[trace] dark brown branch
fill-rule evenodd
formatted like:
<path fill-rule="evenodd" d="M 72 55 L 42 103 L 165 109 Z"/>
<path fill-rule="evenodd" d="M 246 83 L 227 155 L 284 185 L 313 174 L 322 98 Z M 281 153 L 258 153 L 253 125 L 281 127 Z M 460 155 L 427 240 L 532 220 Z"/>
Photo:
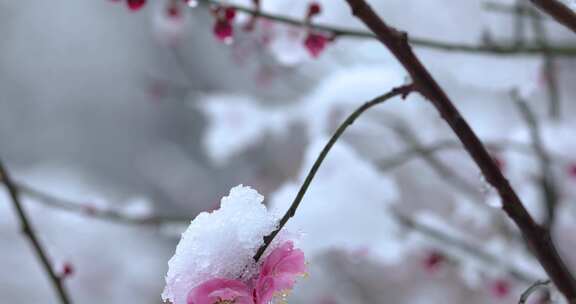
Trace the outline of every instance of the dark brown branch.
<path fill-rule="evenodd" d="M 537 281 L 530 286 L 527 290 L 523 292 L 518 303 L 519 304 L 523 304 L 527 303 L 528 300 L 531 295 L 540 288 L 548 286 L 550 284 L 550 280 L 543 280 L 541 281 Z"/>
<path fill-rule="evenodd" d="M 487 45 L 483 44 L 477 45 L 461 43 L 454 43 L 439 41 L 423 38 L 418 38 L 412 37 L 409 42 L 415 46 L 420 47 L 452 52 L 462 52 L 501 55 L 514 55 L 518 54 L 533 55 L 543 54 L 545 50 L 538 46 L 507 44 L 498 45 L 494 44 Z M 260 17 L 280 23 L 297 27 L 308 28 L 318 31 L 332 34 L 336 37 L 345 37 L 367 39 L 378 39 L 372 32 L 354 30 L 319 24 L 308 24 L 303 20 L 270 13 L 243 6 L 224 3 L 220 0 L 200 0 L 200 2 L 215 5 L 224 5 L 235 9 L 240 12 L 248 14 L 252 16 Z M 556 46 L 549 46 L 548 50 L 558 56 L 576 56 L 576 45 L 558 45 Z"/>
<path fill-rule="evenodd" d="M 570 8 L 561 2 L 557 0 L 531 0 L 529 1 L 541 10 L 549 15 L 553 18 L 559 23 L 563 25 L 567 28 L 576 33 L 576 13 Z"/>
<path fill-rule="evenodd" d="M 338 128 L 324 147 L 310 170 L 290 207 L 281 219 L 276 229 L 271 233 L 264 237 L 264 244 L 259 248 L 254 257 L 254 261 L 258 261 L 272 241 L 285 225 L 291 217 L 295 215 L 296 211 L 302 200 L 307 190 L 324 160 L 333 146 L 348 127 L 351 126 L 360 115 L 369 109 L 386 101 L 394 97 L 399 96 L 405 97 L 415 89 L 412 85 L 406 85 L 394 89 L 386 94 L 365 103 L 348 116 L 342 124 Z"/>
<path fill-rule="evenodd" d="M 569 301 L 576 303 L 576 282 L 560 256 L 550 236 L 549 231 L 537 224 L 531 216 L 480 140 L 461 115 L 447 95 L 416 56 L 408 42 L 407 34 L 388 26 L 373 10 L 364 0 L 346 0 L 352 9 L 352 13 L 377 35 L 382 42 L 404 67 L 411 77 L 417 91 L 430 101 L 459 138 L 467 151 L 478 166 L 489 184 L 496 189 L 502 201 L 503 209 L 519 228 L 524 238 L 553 282 Z"/>
<path fill-rule="evenodd" d="M 61 303 L 66 304 L 71 303 L 68 295 L 63 285 L 62 278 L 56 274 L 48 257 L 46 251 L 41 244 L 24 210 L 24 208 L 21 202 L 18 189 L 12 181 L 11 177 L 0 159 L 0 179 L 5 185 L 9 195 L 20 221 L 22 231 L 29 240 L 46 273 L 49 277 Z"/>

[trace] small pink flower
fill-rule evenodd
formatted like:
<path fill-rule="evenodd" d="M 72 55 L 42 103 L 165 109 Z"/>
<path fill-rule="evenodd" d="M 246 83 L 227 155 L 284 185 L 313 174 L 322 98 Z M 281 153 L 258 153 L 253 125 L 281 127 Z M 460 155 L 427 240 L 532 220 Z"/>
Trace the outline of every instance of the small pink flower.
<path fill-rule="evenodd" d="M 504 279 L 499 279 L 493 282 L 492 281 L 490 288 L 492 293 L 495 298 L 501 299 L 506 298 L 510 293 L 511 289 L 511 285 L 509 281 Z"/>
<path fill-rule="evenodd" d="M 135 11 L 139 10 L 144 7 L 145 3 L 146 5 L 146 0 L 127 0 L 127 5 L 130 10 Z"/>
<path fill-rule="evenodd" d="M 574 164 L 570 164 L 567 169 L 568 175 L 572 178 L 576 178 L 576 163 L 572 163 Z"/>
<path fill-rule="evenodd" d="M 187 304 L 226 304 L 230 303 L 239 304 L 254 304 L 250 288 L 242 282 L 237 280 L 221 279 L 216 278 L 205 282 L 199 285 L 189 292 L 187 299 Z"/>
<path fill-rule="evenodd" d="M 321 12 L 321 8 L 320 4 L 316 2 L 309 3 L 307 16 L 308 19 L 312 18 L 312 17 L 320 14 Z"/>
<path fill-rule="evenodd" d="M 440 269 L 442 265 L 446 262 L 446 257 L 440 252 L 435 250 L 428 253 L 427 254 L 424 259 L 423 262 L 425 270 L 430 273 L 433 273 Z"/>
<path fill-rule="evenodd" d="M 264 261 L 257 279 L 255 288 L 256 304 L 264 304 L 269 302 L 277 294 L 283 291 L 290 290 L 294 285 L 297 276 L 305 273 L 305 264 L 304 253 L 298 249 L 294 249 L 292 241 L 288 241 L 272 251 Z"/>
<path fill-rule="evenodd" d="M 308 51 L 311 56 L 315 58 L 319 57 L 322 52 L 323 52 L 327 45 L 330 41 L 330 38 L 322 34 L 321 34 L 310 32 L 307 36 L 304 41 L 304 45 L 305 47 Z"/>

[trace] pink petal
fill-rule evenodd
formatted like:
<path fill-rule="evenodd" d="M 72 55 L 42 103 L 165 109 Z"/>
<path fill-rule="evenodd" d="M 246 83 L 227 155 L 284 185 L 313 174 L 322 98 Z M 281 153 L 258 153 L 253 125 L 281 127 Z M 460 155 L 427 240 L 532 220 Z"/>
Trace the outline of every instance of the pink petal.
<path fill-rule="evenodd" d="M 288 290 L 292 288 L 296 280 L 296 276 L 305 272 L 305 261 L 303 252 L 298 249 L 294 249 L 292 241 L 288 241 L 272 251 L 263 262 L 261 270 L 256 283 L 256 299 L 257 304 L 266 303 L 272 299 L 275 294 L 284 290 Z"/>
<path fill-rule="evenodd" d="M 187 298 L 187 304 L 214 304 L 220 301 L 233 301 L 237 304 L 253 304 L 251 292 L 247 285 L 242 282 L 237 280 L 221 279 L 216 278 L 207 281 L 201 284 L 190 291 Z"/>

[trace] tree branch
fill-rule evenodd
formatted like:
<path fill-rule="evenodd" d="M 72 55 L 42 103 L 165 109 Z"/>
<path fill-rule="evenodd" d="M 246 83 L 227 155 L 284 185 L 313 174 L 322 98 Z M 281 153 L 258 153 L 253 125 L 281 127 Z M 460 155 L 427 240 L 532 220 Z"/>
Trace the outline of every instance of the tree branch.
<path fill-rule="evenodd" d="M 323 149 L 314 163 L 297 194 L 290 207 L 281 219 L 276 229 L 271 233 L 264 237 L 264 243 L 258 250 L 254 257 L 255 262 L 259 260 L 269 245 L 279 232 L 285 225 L 291 217 L 293 217 L 305 194 L 319 168 L 333 146 L 348 127 L 351 126 L 360 115 L 369 109 L 386 101 L 394 97 L 399 96 L 405 97 L 414 90 L 413 85 L 407 85 L 398 87 L 383 95 L 365 103 L 348 116 L 344 122 L 340 125 Z"/>
<path fill-rule="evenodd" d="M 546 216 L 542 225 L 548 230 L 552 229 L 555 218 L 556 208 L 558 203 L 559 197 L 552 170 L 551 159 L 544 146 L 538 122 L 536 116 L 525 101 L 521 100 L 519 95 L 513 92 L 513 97 L 518 108 L 530 131 L 533 149 L 539 161 L 541 176 L 537 177 L 540 185 L 542 198 L 546 211 Z"/>
<path fill-rule="evenodd" d="M 20 220 L 22 232 L 26 235 L 30 242 L 45 271 L 48 275 L 57 294 L 61 303 L 66 304 L 72 303 L 71 302 L 63 284 L 61 277 L 56 274 L 52 267 L 52 264 L 49 259 L 39 240 L 36 235 L 34 228 L 32 227 L 21 202 L 19 193 L 17 188 L 12 181 L 11 177 L 0 159 L 0 179 L 5 185 L 14 207 Z"/>
<path fill-rule="evenodd" d="M 527 303 L 528 300 L 531 295 L 538 289 L 542 287 L 545 287 L 550 284 L 550 280 L 544 280 L 540 281 L 537 281 L 532 284 L 527 290 L 523 292 L 518 303 L 519 304 L 523 304 Z"/>
<path fill-rule="evenodd" d="M 520 46 L 515 44 L 503 45 L 497 45 L 493 44 L 489 45 L 476 45 L 461 43 L 454 43 L 438 41 L 424 38 L 416 38 L 412 37 L 409 42 L 415 46 L 452 52 L 462 52 L 501 55 L 514 55 L 518 54 L 533 55 L 543 54 L 546 50 L 539 46 L 533 45 L 524 45 Z M 367 39 L 378 39 L 373 33 L 318 24 L 311 24 L 299 19 L 273 14 L 243 6 L 225 3 L 220 0 L 198 0 L 206 4 L 227 6 L 235 9 L 240 12 L 248 14 L 252 16 L 260 17 L 280 23 L 297 27 L 308 28 L 318 31 L 332 34 L 336 37 L 345 37 Z M 576 56 L 576 45 L 558 45 L 548 47 L 548 51 L 558 56 L 567 56 L 571 57 Z"/>
<path fill-rule="evenodd" d="M 377 35 L 382 42 L 404 67 L 411 77 L 418 92 L 431 101 L 434 106 L 458 137 L 487 180 L 497 191 L 503 203 L 503 209 L 516 224 L 540 263 L 558 288 L 570 302 L 576 303 L 576 282 L 557 251 L 548 230 L 538 225 L 531 216 L 480 140 L 456 108 L 451 100 L 416 56 L 408 43 L 407 34 L 388 26 L 373 10 L 365 0 L 346 0 L 352 9 L 352 13 Z"/>
<path fill-rule="evenodd" d="M 189 222 L 189 217 L 181 216 L 172 217 L 168 216 L 161 216 L 155 215 L 140 217 L 132 217 L 115 210 L 93 208 L 85 204 L 68 200 L 35 188 L 26 184 L 13 181 L 13 185 L 17 188 L 19 192 L 32 198 L 34 198 L 45 205 L 85 216 L 117 223 L 136 225 L 158 225 L 170 222 Z"/>
<path fill-rule="evenodd" d="M 535 34 L 536 44 L 543 48 L 545 50 L 543 55 L 544 67 L 544 76 L 546 81 L 549 101 L 549 113 L 552 118 L 559 119 L 561 112 L 559 82 L 557 72 L 555 56 L 548 49 L 549 44 L 547 31 L 541 19 L 532 19 L 532 26 Z"/>
<path fill-rule="evenodd" d="M 576 33 L 576 13 L 570 8 L 561 2 L 557 0 L 531 0 L 529 1 L 541 10 L 549 15 L 553 18 L 559 23 L 563 25 L 567 28 Z"/>
<path fill-rule="evenodd" d="M 461 251 L 481 262 L 485 264 L 501 268 L 505 268 L 506 272 L 518 280 L 529 283 L 535 280 L 532 276 L 517 269 L 512 266 L 505 263 L 499 258 L 487 252 L 486 252 L 464 240 L 449 235 L 439 230 L 417 221 L 396 211 L 392 211 L 399 223 L 422 234 L 443 244 Z"/>

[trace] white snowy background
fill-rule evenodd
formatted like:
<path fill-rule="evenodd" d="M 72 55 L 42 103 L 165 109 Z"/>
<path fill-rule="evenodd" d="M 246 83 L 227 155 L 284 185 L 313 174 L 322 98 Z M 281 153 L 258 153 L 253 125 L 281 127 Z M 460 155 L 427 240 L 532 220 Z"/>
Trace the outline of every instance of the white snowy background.
<path fill-rule="evenodd" d="M 174 253 L 180 234 L 199 212 L 214 209 L 233 186 L 244 184 L 259 190 L 270 211 L 280 215 L 287 209 L 322 146 L 345 116 L 366 101 L 408 81 L 405 71 L 377 41 L 341 37 L 329 45 L 318 59 L 311 58 L 302 45 L 305 31 L 278 24 L 264 24 L 255 33 L 238 33 L 230 46 L 213 38 L 210 12 L 204 7 L 186 10 L 181 20 L 175 23 L 164 15 L 167 0 L 150 1 L 142 11 L 132 13 L 121 3 L 105 0 L 0 0 L 0 155 L 18 183 L 76 204 L 72 211 L 45 203 L 45 199 L 24 194 L 24 204 L 57 269 L 67 262 L 75 271 L 64 281 L 74 303 L 160 303 L 168 261 Z M 306 253 L 310 276 L 300 280 L 289 299 L 290 303 L 338 304 L 345 303 L 517 303 L 522 290 L 546 275 L 518 237 L 518 231 L 498 208 L 498 199 L 430 104 L 413 94 L 405 100 L 394 99 L 364 114 L 346 133 L 327 158 L 288 228 L 299 234 L 298 244 Z M 538 179 L 542 172 L 528 128 L 510 92 L 517 91 L 538 118 L 544 148 L 551 154 L 551 170 L 560 197 L 553 234 L 566 260 L 576 271 L 576 204 L 576 88 L 575 59 L 568 57 L 554 58 L 561 116 L 549 116 L 549 85 L 545 79 L 545 61 L 541 55 L 497 55 L 440 51 L 416 47 L 416 51 L 482 139 L 500 148 L 491 150 L 534 217 L 540 220 L 546 217 Z M 411 36 L 453 43 L 480 44 L 488 37 L 496 43 L 513 43 L 513 15 L 487 9 L 485 0 L 374 0 L 369 1 L 388 22 L 409 32 Z M 0 296 L 2 303 L 58 303 L 47 278 L 22 233 L 6 192 L 0 192 Z M 321 0 L 323 12 L 313 21 L 362 30 L 362 25 L 351 16 L 345 1 Z M 264 11 L 301 19 L 305 16 L 308 0 L 262 0 Z M 542 21 L 551 44 L 576 46 L 576 36 L 547 18 Z M 414 143 L 427 147 L 445 143 L 429 159 L 414 152 Z M 133 221 L 127 222 L 93 217 L 92 209 L 107 211 Z M 528 18 L 524 43 L 534 45 L 536 36 Z M 421 233 L 430 229 L 473 250 Z M 150 216 L 171 219 L 159 224 L 137 222 Z M 215 242 L 213 251 L 226 250 L 226 244 Z M 250 6 L 250 0 L 228 2 Z M 238 29 L 247 16 L 238 15 Z M 508 6 L 516 1 L 497 1 Z M 405 225 L 405 216 L 415 227 Z"/>

